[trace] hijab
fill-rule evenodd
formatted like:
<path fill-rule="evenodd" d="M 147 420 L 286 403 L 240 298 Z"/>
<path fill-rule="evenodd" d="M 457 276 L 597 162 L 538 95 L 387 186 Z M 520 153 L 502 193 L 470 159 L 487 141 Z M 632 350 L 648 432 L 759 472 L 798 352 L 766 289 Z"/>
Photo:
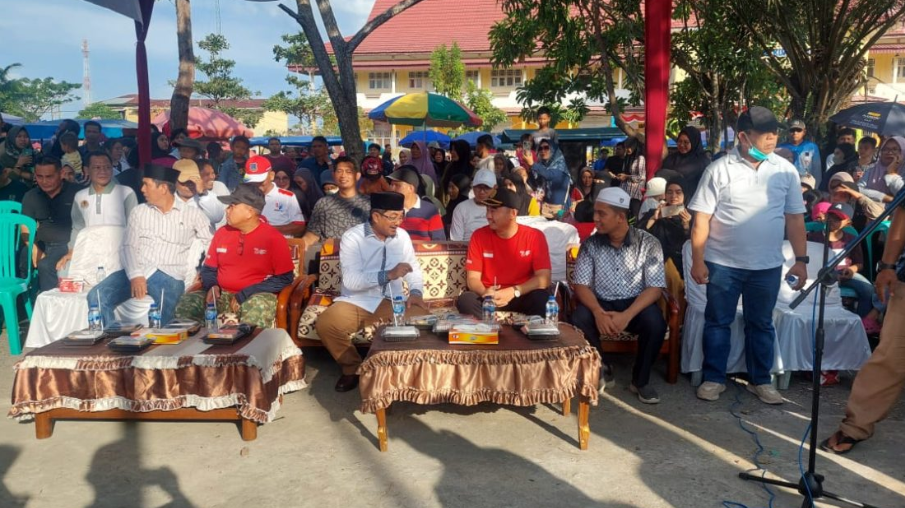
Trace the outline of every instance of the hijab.
<path fill-rule="evenodd" d="M 471 155 L 471 150 L 467 141 L 463 140 L 452 140 L 450 148 L 450 152 L 455 152 L 458 160 L 450 161 L 446 166 L 443 172 L 440 184 L 440 188 L 438 190 L 442 200 L 447 200 L 448 196 L 447 191 L 449 183 L 452 182 L 457 175 L 464 175 L 469 176 L 469 187 L 470 185 L 470 179 L 473 169 L 470 163 Z"/>
<path fill-rule="evenodd" d="M 410 154 L 410 158 L 407 164 L 415 167 L 419 174 L 423 175 L 437 182 L 437 178 L 436 169 L 430 156 L 430 152 L 426 145 L 423 141 L 416 141 L 412 144 L 417 145 L 420 150 L 420 157 L 414 158 L 413 154 Z"/>
<path fill-rule="evenodd" d="M 892 194 L 886 183 L 885 178 L 888 167 L 881 163 L 882 157 L 882 152 L 873 169 L 862 177 L 861 181 L 867 181 L 866 188 L 879 191 L 885 194 Z M 901 150 L 902 160 L 905 160 L 905 138 L 898 136 L 892 136 L 881 145 L 881 153 L 882 147 L 891 142 L 897 143 Z M 900 166 L 897 170 L 898 174 L 902 172 L 902 166 L 900 161 Z"/>
<path fill-rule="evenodd" d="M 823 176 L 818 189 L 824 192 L 828 192 L 828 185 L 833 176 L 840 173 L 851 175 L 858 164 L 859 156 L 853 144 L 847 143 L 843 143 L 835 147 L 843 153 L 843 160 L 832 165 Z"/>
<path fill-rule="evenodd" d="M 301 177 L 307 184 L 307 190 L 300 190 L 305 198 L 305 204 L 308 210 L 302 209 L 303 213 L 306 219 L 310 221 L 311 218 L 311 214 L 317 201 L 324 196 L 323 192 L 320 186 L 317 182 L 311 170 L 307 168 L 297 169 L 293 177 Z"/>
<path fill-rule="evenodd" d="M 594 192 L 595 188 L 595 181 L 594 183 L 595 172 L 590 167 L 586 166 L 580 170 L 578 177 L 577 187 L 581 193 L 583 199 L 595 199 L 597 196 L 592 196 Z M 584 173 L 591 173 L 592 181 L 590 186 L 587 190 L 583 187 L 582 182 L 582 177 Z"/>
<path fill-rule="evenodd" d="M 558 144 L 551 140 L 545 140 L 545 142 L 549 143 L 551 150 L 551 155 L 549 159 L 544 160 L 539 157 L 535 163 L 535 165 L 539 164 L 548 169 L 553 169 L 561 171 L 568 174 L 569 173 L 564 156 L 559 148 Z"/>
<path fill-rule="evenodd" d="M 459 173 L 450 177 L 450 182 L 458 188 L 459 192 L 457 197 L 449 201 L 446 207 L 446 211 L 444 218 L 447 224 L 451 223 L 451 218 L 456 207 L 461 203 L 469 199 L 469 193 L 471 189 L 471 178 L 466 174 Z"/>
<path fill-rule="evenodd" d="M 13 126 L 9 131 L 0 152 L 0 167 L 4 168 L 9 167 L 14 167 L 18 161 L 18 158 L 22 155 L 33 155 L 34 151 L 31 146 L 31 140 L 29 135 L 29 140 L 25 148 L 19 148 L 16 143 L 16 139 L 21 131 L 28 135 L 28 131 L 22 126 Z M 22 166 L 23 171 L 34 173 L 34 157 L 31 165 Z"/>
<path fill-rule="evenodd" d="M 520 175 L 511 172 L 504 175 L 503 179 L 511 181 L 516 188 L 516 193 L 518 200 L 517 216 L 527 216 L 529 213 L 529 208 L 531 203 L 532 197 L 528 192 L 526 184 Z"/>
<path fill-rule="evenodd" d="M 662 164 L 663 168 L 674 170 L 680 174 L 685 180 L 685 185 L 682 187 L 687 187 L 687 194 L 693 195 L 697 188 L 705 168 L 712 162 L 704 150 L 700 131 L 696 128 L 692 126 L 687 126 L 681 130 L 680 135 L 684 135 L 690 140 L 691 148 L 688 153 L 682 154 L 676 151 L 668 155 Z"/>

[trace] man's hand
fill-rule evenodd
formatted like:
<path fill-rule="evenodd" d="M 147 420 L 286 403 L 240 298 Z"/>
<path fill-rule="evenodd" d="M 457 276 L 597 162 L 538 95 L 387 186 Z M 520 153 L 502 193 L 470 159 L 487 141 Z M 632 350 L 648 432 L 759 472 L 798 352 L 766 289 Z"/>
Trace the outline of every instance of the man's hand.
<path fill-rule="evenodd" d="M 131 286 L 131 293 L 133 298 L 140 299 L 144 298 L 147 294 L 147 282 L 145 277 L 140 276 L 130 280 Z"/>
<path fill-rule="evenodd" d="M 846 268 L 838 272 L 838 280 L 843 281 L 847 281 L 851 280 L 854 276 L 854 271 L 850 268 Z"/>
<path fill-rule="evenodd" d="M 211 303 L 217 304 L 221 295 L 221 288 L 217 285 L 213 285 L 209 290 L 206 297 L 206 302 Z"/>
<path fill-rule="evenodd" d="M 410 295 L 406 304 L 407 309 L 411 309 L 413 307 L 419 307 L 427 312 L 428 308 L 421 295 Z"/>
<path fill-rule="evenodd" d="M 534 162 L 534 158 L 531 151 L 524 151 L 523 149 L 522 153 L 523 157 L 529 166 L 533 166 Z M 531 169 L 529 168 L 531 167 L 527 168 L 525 169 Z"/>
<path fill-rule="evenodd" d="M 514 288 L 507 288 L 494 291 L 492 295 L 494 302 L 497 307 L 504 307 L 508 305 L 514 297 Z"/>
<path fill-rule="evenodd" d="M 879 272 L 877 275 L 875 282 L 876 292 L 881 302 L 885 304 L 888 303 L 888 296 L 890 297 L 894 295 L 894 289 L 898 280 L 895 270 L 887 269 Z"/>
<path fill-rule="evenodd" d="M 679 214 L 679 216 L 683 225 L 683 227 L 687 229 L 689 227 L 692 217 L 691 213 L 686 209 L 683 209 Z"/>
<path fill-rule="evenodd" d="M 789 270 L 786 274 L 786 277 L 793 275 L 798 277 L 798 282 L 791 288 L 797 291 L 803 288 L 807 281 L 808 276 L 807 272 L 807 268 L 805 264 L 801 262 L 796 262 Z"/>
<path fill-rule="evenodd" d="M 61 257 L 57 264 L 56 265 L 56 270 L 58 271 L 62 271 L 65 267 L 67 263 L 71 260 L 72 256 L 72 251 L 69 251 L 68 253 Z"/>
<path fill-rule="evenodd" d="M 693 262 L 692 271 L 691 270 L 692 277 L 696 283 L 700 285 L 704 285 L 709 283 L 709 270 L 705 263 L 701 261 L 702 262 Z"/>
<path fill-rule="evenodd" d="M 602 336 L 610 336 L 618 334 L 618 330 L 613 321 L 611 315 L 605 311 L 602 310 L 594 312 L 595 323 L 598 331 Z"/>
<path fill-rule="evenodd" d="M 630 320 L 627 315 L 623 312 L 608 312 L 611 319 L 611 323 L 617 331 L 616 333 L 620 333 L 624 331 L 627 327 Z"/>
<path fill-rule="evenodd" d="M 389 280 L 396 280 L 403 277 L 414 270 L 408 263 L 399 263 L 392 269 L 388 272 L 387 276 Z"/>
<path fill-rule="evenodd" d="M 44 252 L 35 244 L 32 251 L 32 266 L 37 268 L 38 263 L 44 256 Z"/>
<path fill-rule="evenodd" d="M 239 313 L 240 309 L 240 305 L 237 300 L 235 296 L 231 296 L 229 303 L 229 308 L 231 312 L 235 313 Z"/>

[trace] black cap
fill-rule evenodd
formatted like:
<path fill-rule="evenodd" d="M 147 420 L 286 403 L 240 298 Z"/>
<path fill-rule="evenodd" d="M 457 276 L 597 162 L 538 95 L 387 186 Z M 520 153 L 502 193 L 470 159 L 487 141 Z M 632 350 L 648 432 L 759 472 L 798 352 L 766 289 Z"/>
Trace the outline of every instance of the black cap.
<path fill-rule="evenodd" d="M 395 171 L 386 178 L 389 180 L 398 180 L 410 184 L 417 190 L 421 183 L 419 174 L 413 165 L 404 165 Z"/>
<path fill-rule="evenodd" d="M 850 204 L 846 203 L 836 203 L 831 206 L 827 211 L 827 213 L 831 213 L 838 216 L 843 219 L 851 220 L 854 214 L 854 209 Z"/>
<path fill-rule="evenodd" d="M 737 128 L 738 131 L 744 131 L 753 130 L 759 132 L 777 132 L 779 128 L 779 123 L 776 117 L 772 111 L 766 108 L 759 106 L 753 106 L 741 114 L 738 119 Z"/>
<path fill-rule="evenodd" d="M 519 202 L 517 194 L 510 190 L 505 188 L 497 190 L 494 196 L 485 200 L 483 204 L 488 207 L 491 208 L 505 207 L 518 210 Z"/>
<path fill-rule="evenodd" d="M 172 168 L 152 163 L 146 163 L 144 166 L 143 177 L 146 178 L 173 183 L 176 184 L 180 172 Z"/>
<path fill-rule="evenodd" d="M 379 192 L 370 194 L 371 210 L 404 211 L 404 197 L 402 194 L 394 192 Z"/>
<path fill-rule="evenodd" d="M 221 202 L 227 205 L 240 204 L 245 204 L 255 209 L 261 214 L 265 206 L 265 197 L 258 184 L 252 183 L 240 183 L 230 195 L 217 197 Z"/>
<path fill-rule="evenodd" d="M 171 144 L 175 147 L 179 148 L 184 147 L 192 148 L 200 153 L 203 149 L 200 142 L 191 138 L 187 137 L 180 141 L 175 141 Z"/>

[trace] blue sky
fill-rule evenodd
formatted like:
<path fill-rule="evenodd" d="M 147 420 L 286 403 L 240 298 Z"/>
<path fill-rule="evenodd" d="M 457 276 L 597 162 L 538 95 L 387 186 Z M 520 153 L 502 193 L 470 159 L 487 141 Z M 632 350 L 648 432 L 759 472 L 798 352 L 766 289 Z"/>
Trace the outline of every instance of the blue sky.
<path fill-rule="evenodd" d="M 89 40 L 92 89 L 91 98 L 96 101 L 136 92 L 134 53 L 134 26 L 131 20 L 94 4 L 80 0 L 5 0 L 0 23 L 4 49 L 0 54 L 0 67 L 16 62 L 23 64 L 14 73 L 14 77 L 47 78 L 82 83 L 82 39 Z M 272 47 L 280 42 L 281 34 L 298 32 L 300 27 L 273 2 L 253 2 L 239 0 L 192 0 L 193 36 L 196 42 L 209 33 L 216 31 L 217 7 L 219 3 L 221 32 L 232 46 L 225 56 L 236 61 L 235 73 L 244 80 L 247 87 L 267 97 L 286 88 L 284 68 L 273 60 Z M 178 63 L 176 37 L 175 4 L 172 0 L 157 0 L 147 41 L 151 96 L 156 99 L 170 97 L 173 89 L 166 83 L 176 78 Z M 375 0 L 334 0 L 332 4 L 341 30 L 347 37 L 360 28 L 366 20 Z M 83 106 L 80 101 L 63 107 L 63 115 L 72 116 Z M 287 6 L 294 7 L 294 0 L 282 0 Z M 196 57 L 203 53 L 196 46 Z"/>

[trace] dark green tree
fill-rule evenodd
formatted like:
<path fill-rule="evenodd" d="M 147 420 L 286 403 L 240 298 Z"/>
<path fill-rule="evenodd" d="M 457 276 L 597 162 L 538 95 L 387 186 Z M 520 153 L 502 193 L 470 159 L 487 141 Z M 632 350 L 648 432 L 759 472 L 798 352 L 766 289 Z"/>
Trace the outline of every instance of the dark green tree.
<path fill-rule="evenodd" d="M 497 125 L 506 121 L 507 117 L 506 113 L 492 104 L 493 94 L 489 90 L 477 87 L 473 81 L 468 80 L 464 100 L 464 105 L 473 111 L 478 117 L 482 119 L 483 123 L 480 127 L 466 128 L 465 130 L 473 130 L 490 131 Z"/>
<path fill-rule="evenodd" d="M 290 69 L 298 72 L 288 74 L 285 80 L 294 90 L 279 92 L 264 101 L 264 109 L 268 111 L 281 111 L 298 118 L 303 132 L 314 134 L 335 134 L 337 123 L 335 112 L 328 95 L 323 88 L 318 89 L 315 85 L 313 72 L 316 67 L 311 48 L 304 33 L 284 34 L 281 38 L 286 45 L 274 45 L 273 52 L 275 61 L 284 62 Z"/>
<path fill-rule="evenodd" d="M 41 79 L 20 78 L 16 79 L 10 77 L 10 71 L 14 68 L 19 67 L 19 64 L 11 64 L 0 69 L 0 110 L 21 117 L 30 122 L 39 120 L 42 116 L 65 104 L 80 99 L 72 93 L 82 85 L 63 81 L 57 82 L 49 77 Z"/>
<path fill-rule="evenodd" d="M 458 100 L 462 98 L 465 81 L 465 66 L 462 60 L 461 50 L 455 41 L 450 48 L 443 43 L 431 53 L 429 75 L 432 84 L 437 93 L 453 99 Z"/>
<path fill-rule="evenodd" d="M 118 112 L 107 105 L 99 102 L 94 102 L 78 112 L 76 119 L 122 119 L 122 115 Z"/>

